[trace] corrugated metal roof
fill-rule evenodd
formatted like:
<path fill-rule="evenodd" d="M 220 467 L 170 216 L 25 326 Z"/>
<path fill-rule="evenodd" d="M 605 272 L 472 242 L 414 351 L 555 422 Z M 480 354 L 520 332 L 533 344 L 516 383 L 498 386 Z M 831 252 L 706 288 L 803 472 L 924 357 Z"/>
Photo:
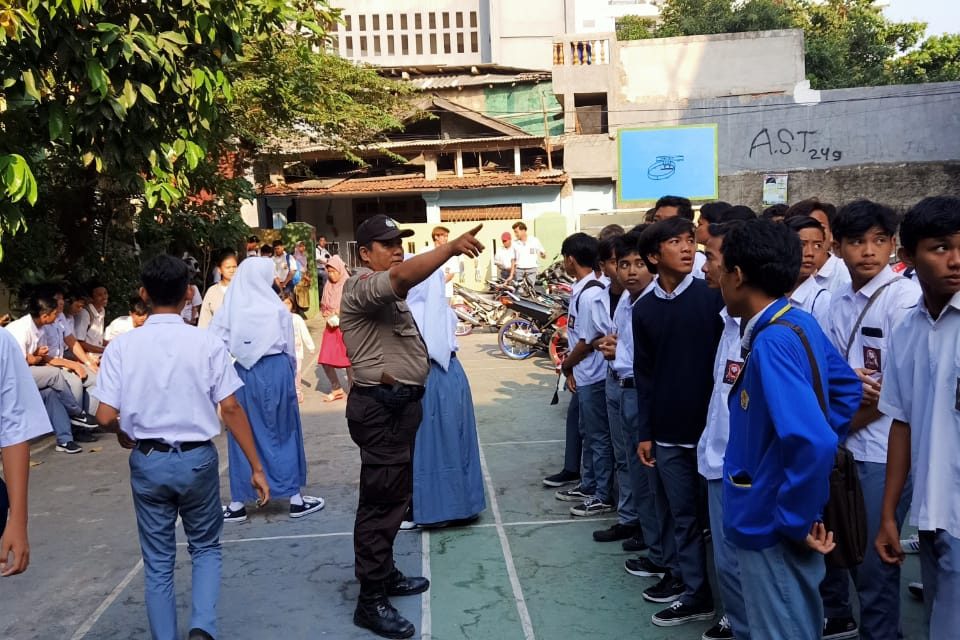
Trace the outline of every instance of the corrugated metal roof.
<path fill-rule="evenodd" d="M 406 82 L 421 90 L 430 90 L 480 86 L 495 84 L 535 83 L 549 78 L 543 78 L 537 74 L 520 74 L 516 75 L 486 74 L 477 75 L 473 74 L 457 74 L 455 75 L 436 75 L 412 77 Z"/>
<path fill-rule="evenodd" d="M 343 196 L 364 193 L 391 192 L 408 192 L 469 189 L 492 187 L 531 186 L 560 186 L 566 182 L 567 176 L 562 172 L 553 172 L 525 171 L 519 176 L 509 172 L 490 172 L 483 174 L 466 175 L 460 178 L 453 176 L 441 176 L 434 180 L 426 180 L 424 174 L 345 179 L 330 187 L 318 187 L 313 180 L 290 184 L 270 185 L 264 188 L 263 195 L 316 195 Z"/>

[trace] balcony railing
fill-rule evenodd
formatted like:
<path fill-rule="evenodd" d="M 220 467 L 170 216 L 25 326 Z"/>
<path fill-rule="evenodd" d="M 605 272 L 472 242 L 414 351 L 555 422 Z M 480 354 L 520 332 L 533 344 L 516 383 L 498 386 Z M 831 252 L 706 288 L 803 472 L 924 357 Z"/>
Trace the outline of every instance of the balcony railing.
<path fill-rule="evenodd" d="M 610 52 L 610 40 L 606 38 L 582 38 L 564 41 L 553 42 L 553 66 L 566 66 L 605 65 L 609 64 Z"/>

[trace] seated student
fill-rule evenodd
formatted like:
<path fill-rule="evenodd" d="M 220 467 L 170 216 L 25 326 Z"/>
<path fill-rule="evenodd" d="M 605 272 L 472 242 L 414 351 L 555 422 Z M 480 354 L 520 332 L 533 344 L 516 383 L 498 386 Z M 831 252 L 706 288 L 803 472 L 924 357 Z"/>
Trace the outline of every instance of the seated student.
<path fill-rule="evenodd" d="M 833 229 L 839 255 L 849 272 L 852 281 L 834 292 L 829 315 L 828 333 L 834 345 L 860 378 L 863 385 L 863 402 L 853 420 L 845 445 L 856 461 L 864 497 L 868 540 L 874 540 L 880 525 L 887 456 L 887 446 L 892 418 L 881 414 L 877 405 L 891 344 L 890 335 L 921 295 L 918 284 L 895 273 L 887 264 L 895 248 L 898 216 L 892 209 L 865 199 L 846 204 L 833 218 Z M 900 627 L 900 567 L 883 563 L 872 547 L 868 547 L 862 565 L 852 570 L 829 568 L 822 590 L 826 616 L 825 638 L 846 638 L 859 630 L 852 614 L 849 584 L 851 576 L 857 589 L 860 607 L 859 632 L 861 638 L 872 640 L 880 638 L 897 639 Z M 909 491 L 905 491 L 898 512 L 898 521 L 901 525 L 909 508 Z"/>
<path fill-rule="evenodd" d="M 0 389 L 0 444 L 0 460 L 3 464 L 3 476 L 0 480 L 0 577 L 6 577 L 25 572 L 29 562 L 29 545 L 27 532 L 28 510 L 28 482 L 31 440 L 51 431 L 51 425 L 45 414 L 36 386 L 20 353 L 19 346 L 10 333 L 0 330 L 0 380 L 4 381 Z"/>
<path fill-rule="evenodd" d="M 141 326 L 145 323 L 150 313 L 149 306 L 138 294 L 133 294 L 128 300 L 128 311 L 129 315 L 116 318 L 109 324 L 105 332 L 105 340 L 110 341 L 121 335 Z"/>
<path fill-rule="evenodd" d="M 834 237 L 832 231 L 832 220 L 837 211 L 834 205 L 811 198 L 794 204 L 788 208 L 784 214 L 784 220 L 798 216 L 807 217 L 812 217 L 822 225 L 825 233 L 827 253 L 818 263 L 815 277 L 817 282 L 833 293 L 850 282 L 850 276 L 841 259 L 832 253 L 835 248 Z"/>
<path fill-rule="evenodd" d="M 221 419 L 242 449 L 252 469 L 250 481 L 264 503 L 271 496 L 253 440 L 247 417 L 234 395 L 242 385 L 223 343 L 213 334 L 184 324 L 179 316 L 188 283 L 187 264 L 173 256 L 161 255 L 146 263 L 141 274 L 143 296 L 152 303 L 154 312 L 142 329 L 119 336 L 104 352 L 96 393 L 100 400 L 97 419 L 103 429 L 117 434 L 120 445 L 130 450 L 131 484 L 143 559 L 147 615 L 153 639 L 171 640 L 178 637 L 177 612 L 174 584 L 177 519 L 181 517 L 193 566 L 190 640 L 217 638 L 216 608 L 220 582 L 222 519 L 217 449 L 212 441 L 221 431 Z"/>
<path fill-rule="evenodd" d="M 795 307 L 803 310 L 814 316 L 824 329 L 827 325 L 832 295 L 814 276 L 817 270 L 817 265 L 823 262 L 826 251 L 826 236 L 823 226 L 814 218 L 807 216 L 795 216 L 785 221 L 787 226 L 797 234 L 801 243 L 802 257 L 798 280 L 794 288 L 788 295 L 790 303 Z"/>
<path fill-rule="evenodd" d="M 955 638 L 960 625 L 960 498 L 956 488 L 960 485 L 960 468 L 957 463 L 960 446 L 960 398 L 957 394 L 960 376 L 956 354 L 960 353 L 960 197 L 941 196 L 925 198 L 908 211 L 900 227 L 901 257 L 915 270 L 923 295 L 891 333 L 885 357 L 884 377 L 878 409 L 893 420 L 888 443 L 887 472 L 879 530 L 874 546 L 883 561 L 895 566 L 903 563 L 905 550 L 901 547 L 899 511 L 911 471 L 913 475 L 911 523 L 919 529 L 919 551 L 924 603 L 930 638 Z"/>
<path fill-rule="evenodd" d="M 88 353 L 100 354 L 105 346 L 103 335 L 105 330 L 105 321 L 106 307 L 109 297 L 106 287 L 98 283 L 93 283 L 88 288 L 89 292 L 89 304 L 74 317 L 74 335 Z"/>
<path fill-rule="evenodd" d="M 274 250 L 272 245 L 265 243 L 260 248 L 260 257 L 268 257 L 272 259 L 274 255 Z"/>
<path fill-rule="evenodd" d="M 734 603 L 745 613 L 745 622 L 732 618 L 734 638 L 820 640 L 823 627 L 823 606 L 817 589 L 825 574 L 823 555 L 836 546 L 819 519 L 828 497 L 829 480 L 839 439 L 856 410 L 861 392 L 856 375 L 844 362 L 811 315 L 791 307 L 784 296 L 797 280 L 801 258 L 800 244 L 795 234 L 783 225 L 757 219 L 733 226 L 723 237 L 719 283 L 729 314 L 744 323 L 742 349 L 747 356 L 729 394 L 729 438 L 723 459 L 723 526 L 725 537 L 736 548 L 742 603 Z M 724 599 L 730 613 L 735 605 Z"/>
<path fill-rule="evenodd" d="M 702 280 L 693 277 L 695 246 L 693 223 L 681 216 L 650 225 L 639 237 L 639 250 L 649 270 L 657 275 L 652 293 L 640 299 L 633 309 L 634 372 L 640 410 L 638 455 L 642 463 L 655 471 L 656 512 L 667 532 L 672 529 L 680 572 L 668 571 L 658 584 L 642 592 L 645 600 L 662 603 L 674 602 L 670 607 L 653 615 L 652 620 L 656 626 L 671 626 L 714 617 L 714 606 L 707 573 L 706 550 L 702 523 L 707 519 L 701 500 L 701 486 L 697 468 L 696 446 L 704 429 L 712 386 L 712 363 L 723 328 L 719 313 L 723 306 L 722 298 Z"/>

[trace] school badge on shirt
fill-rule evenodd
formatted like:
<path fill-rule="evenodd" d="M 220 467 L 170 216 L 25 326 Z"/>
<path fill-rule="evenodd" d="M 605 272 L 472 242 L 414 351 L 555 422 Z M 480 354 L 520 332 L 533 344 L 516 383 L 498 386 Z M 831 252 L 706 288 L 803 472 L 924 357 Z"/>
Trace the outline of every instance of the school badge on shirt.
<path fill-rule="evenodd" d="M 731 385 L 735 383 L 740 374 L 743 364 L 742 362 L 733 360 L 727 360 L 726 363 L 723 379 L 723 383 Z"/>
<path fill-rule="evenodd" d="M 746 390 L 742 389 L 740 395 L 740 405 L 743 411 L 747 411 L 749 404 L 749 396 Z"/>

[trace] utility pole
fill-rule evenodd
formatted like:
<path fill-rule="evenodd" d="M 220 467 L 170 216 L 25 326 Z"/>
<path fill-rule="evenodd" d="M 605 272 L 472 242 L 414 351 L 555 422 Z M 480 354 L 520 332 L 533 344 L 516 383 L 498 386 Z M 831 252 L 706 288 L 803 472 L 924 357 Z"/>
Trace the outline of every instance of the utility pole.
<path fill-rule="evenodd" d="M 548 170 L 553 170 L 552 157 L 552 147 L 550 139 L 548 124 L 548 115 L 546 106 L 544 93 L 541 91 L 540 95 L 544 124 L 544 143 L 547 156 L 547 160 Z"/>

